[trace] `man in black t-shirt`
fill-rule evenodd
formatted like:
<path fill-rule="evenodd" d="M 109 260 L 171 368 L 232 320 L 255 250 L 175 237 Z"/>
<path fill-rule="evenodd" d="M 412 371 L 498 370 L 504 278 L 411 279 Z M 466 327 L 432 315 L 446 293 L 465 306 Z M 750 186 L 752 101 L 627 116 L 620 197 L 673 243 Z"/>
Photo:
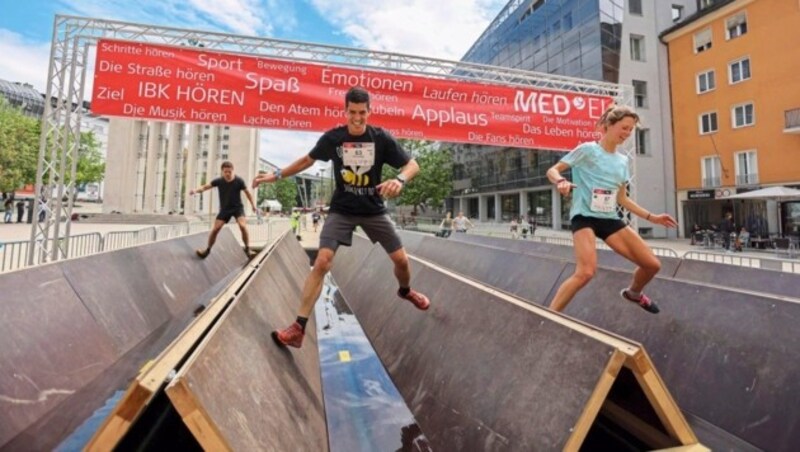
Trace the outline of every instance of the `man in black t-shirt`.
<path fill-rule="evenodd" d="M 271 337 L 281 346 L 301 347 L 307 320 L 321 291 L 324 277 L 331 267 L 337 249 L 340 245 L 351 246 L 353 229 L 360 226 L 372 241 L 380 243 L 395 265 L 394 273 L 399 283 L 398 296 L 409 301 L 419 309 L 426 310 L 430 305 L 428 297 L 410 288 L 411 273 L 408 258 L 386 210 L 383 199 L 398 196 L 406 183 L 418 173 L 419 167 L 415 160 L 409 156 L 390 133 L 380 128 L 366 125 L 370 110 L 369 92 L 359 87 L 353 87 L 346 93 L 345 102 L 347 124 L 325 132 L 310 153 L 281 170 L 256 177 L 253 182 L 253 187 L 296 174 L 312 166 L 316 160 L 333 161 L 336 186 L 330 205 L 330 210 L 320 235 L 319 251 L 312 271 L 306 280 L 303 290 L 301 304 L 296 321 L 286 329 L 273 332 Z M 380 183 L 383 164 L 401 169 L 397 177 Z"/>
<path fill-rule="evenodd" d="M 252 257 L 252 253 L 249 247 L 249 238 L 243 204 L 241 198 L 241 192 L 243 190 L 254 212 L 256 211 L 254 200 L 243 179 L 234 175 L 233 164 L 225 160 L 221 165 L 222 177 L 214 179 L 210 182 L 196 189 L 190 190 L 189 194 L 193 195 L 217 187 L 219 193 L 220 209 L 208 238 L 207 249 L 195 251 L 198 256 L 204 259 L 208 256 L 220 230 L 232 217 L 236 219 L 240 229 L 245 247 L 245 252 L 248 257 Z"/>

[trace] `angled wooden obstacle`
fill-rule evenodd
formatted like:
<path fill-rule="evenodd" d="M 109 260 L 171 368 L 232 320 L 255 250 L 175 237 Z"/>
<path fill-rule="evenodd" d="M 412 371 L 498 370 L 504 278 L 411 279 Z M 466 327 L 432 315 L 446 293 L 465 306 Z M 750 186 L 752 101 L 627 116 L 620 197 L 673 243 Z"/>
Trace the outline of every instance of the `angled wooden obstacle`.
<path fill-rule="evenodd" d="M 355 246 L 338 257 L 358 261 L 359 278 L 333 272 L 335 280 L 347 281 L 339 287 L 434 450 L 466 450 L 470 444 L 500 450 L 576 450 L 588 444 L 602 444 L 603 431 L 616 431 L 649 449 L 688 447 L 704 450 L 640 344 L 553 312 L 412 256 L 412 286 L 432 298 L 432 308 L 423 312 L 396 297 L 391 262 L 377 246 Z"/>
<path fill-rule="evenodd" d="M 172 375 L 179 367 L 229 305 L 245 288 L 259 266 L 271 253 L 277 242 L 273 242 L 253 259 L 245 269 L 218 295 L 210 303 L 176 339 L 153 360 L 145 364 L 128 388 L 109 416 L 105 420 L 84 449 L 88 451 L 110 451 L 116 446 L 159 391 L 163 390 Z"/>

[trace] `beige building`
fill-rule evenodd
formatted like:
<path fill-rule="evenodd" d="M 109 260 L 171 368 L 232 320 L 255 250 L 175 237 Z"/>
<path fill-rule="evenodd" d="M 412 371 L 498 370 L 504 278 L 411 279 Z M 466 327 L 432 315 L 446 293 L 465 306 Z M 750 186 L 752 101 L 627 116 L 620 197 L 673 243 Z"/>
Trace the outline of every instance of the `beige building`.
<path fill-rule="evenodd" d="M 220 165 L 225 159 L 234 163 L 235 173 L 248 182 L 254 178 L 259 164 L 258 151 L 259 131 L 255 129 L 215 125 L 173 123 L 112 118 L 109 127 L 103 212 L 163 214 L 212 214 L 218 209 L 218 199 L 215 190 L 190 197 L 187 192 L 220 175 Z"/>

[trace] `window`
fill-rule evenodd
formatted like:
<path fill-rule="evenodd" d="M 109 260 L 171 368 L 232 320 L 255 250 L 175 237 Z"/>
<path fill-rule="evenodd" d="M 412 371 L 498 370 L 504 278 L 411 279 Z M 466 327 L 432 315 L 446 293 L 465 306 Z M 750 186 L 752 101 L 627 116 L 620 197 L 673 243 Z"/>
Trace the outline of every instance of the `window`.
<path fill-rule="evenodd" d="M 700 53 L 710 49 L 712 46 L 712 37 L 711 28 L 706 29 L 694 35 L 694 49 L 695 53 Z"/>
<path fill-rule="evenodd" d="M 701 114 L 699 120 L 700 134 L 706 134 L 718 131 L 717 112 L 710 112 L 708 113 Z"/>
<path fill-rule="evenodd" d="M 737 83 L 745 80 L 750 79 L 751 75 L 750 68 L 750 61 L 748 56 L 739 60 L 735 61 L 729 65 L 729 80 L 731 84 Z"/>
<path fill-rule="evenodd" d="M 229 149 L 229 145 L 227 144 L 223 144 L 222 146 L 222 150 L 227 150 Z"/>
<path fill-rule="evenodd" d="M 564 29 L 564 31 L 568 31 L 572 29 L 573 25 L 572 14 L 571 10 L 563 16 L 562 21 Z"/>
<path fill-rule="evenodd" d="M 641 0 L 629 0 L 629 12 L 632 14 L 638 15 L 642 15 L 642 4 Z"/>
<path fill-rule="evenodd" d="M 635 106 L 638 108 L 647 108 L 647 83 L 644 81 L 633 80 L 632 83 L 634 88 L 634 92 Z"/>
<path fill-rule="evenodd" d="M 702 10 L 707 8 L 713 5 L 714 4 L 714 0 L 698 0 L 697 5 L 698 3 L 698 10 Z"/>
<path fill-rule="evenodd" d="M 636 151 L 637 155 L 650 155 L 649 136 L 650 136 L 649 129 L 643 128 L 636 128 Z"/>
<path fill-rule="evenodd" d="M 747 33 L 747 22 L 746 15 L 744 11 L 743 11 L 727 19 L 726 20 L 726 40 L 734 39 L 743 35 Z"/>
<path fill-rule="evenodd" d="M 711 90 L 715 89 L 715 74 L 714 70 L 710 70 L 705 72 L 701 73 L 697 76 L 697 93 L 701 94 Z"/>
<path fill-rule="evenodd" d="M 721 166 L 719 158 L 720 157 L 714 156 L 702 158 L 701 162 L 702 182 L 702 188 L 710 188 L 719 187 L 721 184 Z"/>
<path fill-rule="evenodd" d="M 758 182 L 757 158 L 756 151 L 752 150 L 750 151 L 744 151 L 735 153 L 735 163 L 736 181 L 737 185 L 748 185 L 757 184 Z"/>
<path fill-rule="evenodd" d="M 679 22 L 683 15 L 683 6 L 681 5 L 672 5 L 672 10 L 671 8 L 673 22 Z"/>
<path fill-rule="evenodd" d="M 636 61 L 645 61 L 644 36 L 636 35 L 630 35 L 630 42 L 631 60 Z"/>
<path fill-rule="evenodd" d="M 735 106 L 733 109 L 732 120 L 733 118 L 733 128 L 737 128 L 742 127 L 749 126 L 754 124 L 754 107 L 752 103 L 748 103 L 750 104 L 746 104 Z"/>

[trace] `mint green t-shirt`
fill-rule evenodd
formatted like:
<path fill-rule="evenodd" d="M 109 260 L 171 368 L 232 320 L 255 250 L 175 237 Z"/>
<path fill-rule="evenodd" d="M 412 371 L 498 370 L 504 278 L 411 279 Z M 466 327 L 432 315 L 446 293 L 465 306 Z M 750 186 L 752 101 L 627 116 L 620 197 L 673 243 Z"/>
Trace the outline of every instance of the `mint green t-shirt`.
<path fill-rule="evenodd" d="M 596 142 L 588 142 L 580 145 L 575 149 L 564 156 L 560 161 L 570 166 L 572 173 L 572 183 L 577 186 L 572 191 L 572 206 L 570 212 L 570 218 L 580 215 L 597 218 L 612 219 L 619 219 L 616 209 L 616 194 L 618 190 L 623 189 L 620 184 L 625 184 L 630 180 L 629 161 L 627 156 L 617 152 L 607 152 Z"/>

